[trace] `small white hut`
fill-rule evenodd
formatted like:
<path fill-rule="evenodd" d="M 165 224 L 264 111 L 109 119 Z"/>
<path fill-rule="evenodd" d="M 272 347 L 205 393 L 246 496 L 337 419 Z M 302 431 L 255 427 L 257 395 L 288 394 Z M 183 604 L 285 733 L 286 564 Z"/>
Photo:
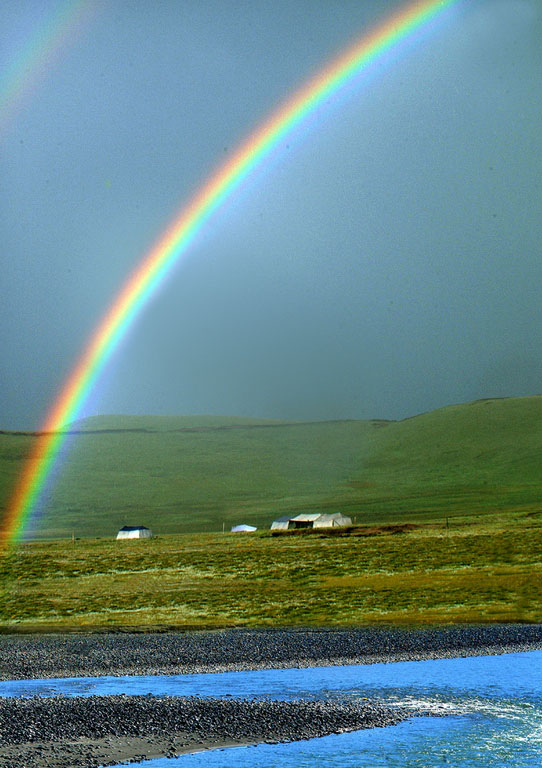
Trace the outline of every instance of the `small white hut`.
<path fill-rule="evenodd" d="M 256 527 L 245 524 L 241 524 L 235 526 L 231 528 L 231 532 L 253 532 L 257 530 L 257 528 Z"/>
<path fill-rule="evenodd" d="M 116 538 L 117 540 L 126 539 L 134 539 L 151 538 L 153 535 L 152 531 L 148 528 L 144 526 L 123 526 L 118 532 Z"/>

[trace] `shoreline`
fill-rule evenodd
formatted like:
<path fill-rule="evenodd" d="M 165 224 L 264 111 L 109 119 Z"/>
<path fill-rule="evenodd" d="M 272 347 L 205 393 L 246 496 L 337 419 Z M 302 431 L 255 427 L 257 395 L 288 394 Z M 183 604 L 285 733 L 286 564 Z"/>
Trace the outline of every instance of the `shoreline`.
<path fill-rule="evenodd" d="M 193 674 L 272 669 L 415 661 L 436 658 L 489 655 L 542 649 L 542 624 L 507 624 L 499 625 L 451 626 L 415 629 L 393 628 L 361 628 L 339 629 L 317 628 L 235 629 L 196 632 L 148 633 L 91 633 L 34 635 L 0 634 L 0 680 L 19 680 L 40 678 Z"/>
<path fill-rule="evenodd" d="M 339 703 L 200 698 L 109 696 L 105 697 L 60 697 L 0 698 L 0 768 L 92 768 L 211 749 L 297 740 L 366 727 L 384 726 L 415 716 L 416 712 L 387 708 L 372 702 Z M 155 634 L 0 635 L 0 680 L 70 677 L 214 673 L 263 669 L 300 668 L 504 654 L 542 649 L 542 625 L 486 625 L 409 630 L 388 628 L 227 630 L 211 632 Z M 88 706 L 94 707 L 92 718 L 85 713 Z M 195 707 L 200 708 L 198 718 L 191 718 Z M 94 721 L 100 722 L 106 731 L 97 730 Z M 232 722 L 240 726 L 232 731 Z"/>
<path fill-rule="evenodd" d="M 136 762 L 157 757 L 170 757 L 185 753 L 238 746 L 288 742 L 363 729 L 393 725 L 415 716 L 416 712 L 364 700 L 329 701 L 183 697 L 140 695 L 134 696 L 112 695 L 113 696 L 0 698 L 0 767 L 5 768 L 75 768 L 91 768 L 125 762 Z"/>
<path fill-rule="evenodd" d="M 190 734 L 182 734 L 170 739 L 150 739 L 143 737 L 122 737 L 98 739 L 81 739 L 72 741 L 48 742 L 0 747 L 0 768 L 85 768 L 108 768 L 119 764 L 130 763 L 138 764 L 142 761 L 166 757 L 175 757 L 185 754 L 221 749 L 249 746 L 255 746 L 262 742 L 224 741 L 211 739 L 201 740 Z"/>

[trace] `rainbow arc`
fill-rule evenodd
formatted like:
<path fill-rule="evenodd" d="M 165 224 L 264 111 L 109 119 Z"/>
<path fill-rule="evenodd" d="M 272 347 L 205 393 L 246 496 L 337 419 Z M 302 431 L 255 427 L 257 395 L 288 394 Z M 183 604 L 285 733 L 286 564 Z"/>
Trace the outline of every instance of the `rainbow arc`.
<path fill-rule="evenodd" d="M 21 537 L 39 505 L 41 497 L 59 460 L 60 451 L 67 438 L 65 427 L 78 418 L 101 373 L 134 320 L 213 214 L 234 192 L 245 178 L 270 155 L 271 151 L 325 101 L 367 68 L 374 61 L 429 24 L 459 0 L 417 0 L 406 5 L 330 63 L 275 111 L 204 184 L 190 202 L 183 209 L 130 276 L 101 321 L 64 384 L 46 419 L 34 448 L 23 468 L 0 529 L 0 543 L 6 545 L 15 542 Z"/>

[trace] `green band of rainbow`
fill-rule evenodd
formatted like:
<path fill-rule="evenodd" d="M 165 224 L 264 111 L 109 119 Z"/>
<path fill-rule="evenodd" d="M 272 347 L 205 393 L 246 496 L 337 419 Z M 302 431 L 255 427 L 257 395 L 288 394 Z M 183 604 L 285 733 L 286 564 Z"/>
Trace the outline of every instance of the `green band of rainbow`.
<path fill-rule="evenodd" d="M 282 105 L 236 152 L 205 184 L 179 215 L 129 278 L 101 322 L 68 378 L 50 412 L 35 446 L 22 471 L 2 525 L 1 540 L 6 545 L 19 539 L 30 519 L 54 466 L 67 434 L 60 431 L 77 417 L 106 364 L 133 321 L 164 278 L 212 214 L 284 137 L 303 121 L 328 97 L 337 91 L 372 62 L 426 24 L 458 0 L 419 0 L 407 5 L 336 59 Z"/>

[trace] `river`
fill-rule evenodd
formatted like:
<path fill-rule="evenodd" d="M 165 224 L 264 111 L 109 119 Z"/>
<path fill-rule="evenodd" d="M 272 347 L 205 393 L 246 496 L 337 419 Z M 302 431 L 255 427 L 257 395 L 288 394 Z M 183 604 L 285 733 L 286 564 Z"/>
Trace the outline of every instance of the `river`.
<path fill-rule="evenodd" d="M 288 744 L 268 744 L 151 760 L 141 764 L 148 768 L 219 768 L 263 765 L 267 767 L 296 768 L 303 766 L 332 766 L 338 768 L 468 768 L 539 768 L 542 764 L 542 650 L 493 656 L 327 667 L 189 675 L 55 679 L 0 682 L 0 696 L 41 695 L 106 695 L 115 693 L 196 696 L 221 696 L 289 698 L 326 698 L 365 697 L 387 703 L 396 703 L 424 710 L 428 714 L 391 727 L 361 731 Z"/>

